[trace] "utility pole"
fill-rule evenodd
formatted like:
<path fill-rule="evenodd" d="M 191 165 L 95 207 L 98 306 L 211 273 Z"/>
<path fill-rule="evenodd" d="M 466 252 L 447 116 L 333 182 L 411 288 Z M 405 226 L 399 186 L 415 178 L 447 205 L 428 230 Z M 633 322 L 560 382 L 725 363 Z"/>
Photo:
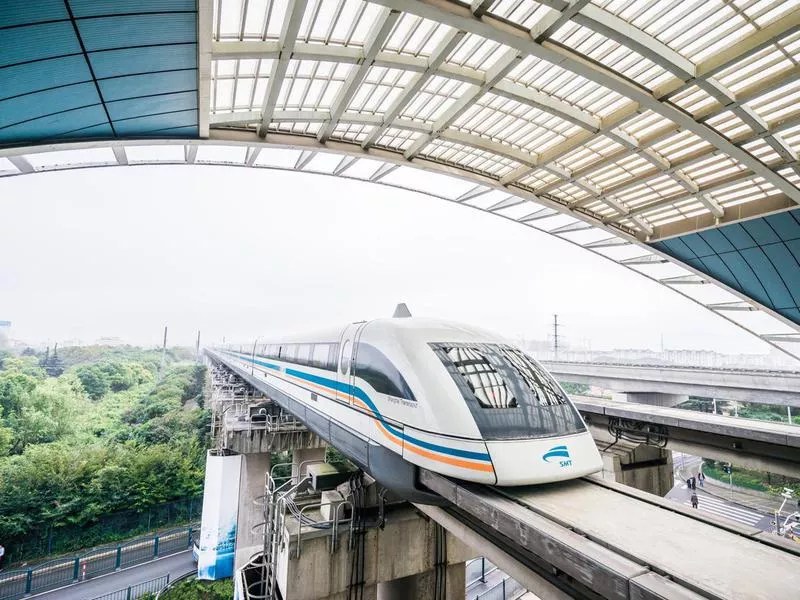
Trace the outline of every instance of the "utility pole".
<path fill-rule="evenodd" d="M 160 364 L 159 371 L 160 377 L 163 372 L 165 364 L 165 358 L 167 341 L 167 337 L 168 329 L 165 325 L 164 331 L 164 335 L 162 349 L 161 359 Z"/>
<path fill-rule="evenodd" d="M 558 326 L 559 328 L 558 319 L 558 315 L 554 313 L 554 320 L 553 324 L 554 336 L 553 335 L 554 343 L 554 360 L 558 360 L 559 341 Z"/>
<path fill-rule="evenodd" d="M 199 363 L 200 358 L 199 354 L 200 346 L 200 341 L 201 333 L 199 329 L 197 333 L 196 348 L 196 359 Z"/>

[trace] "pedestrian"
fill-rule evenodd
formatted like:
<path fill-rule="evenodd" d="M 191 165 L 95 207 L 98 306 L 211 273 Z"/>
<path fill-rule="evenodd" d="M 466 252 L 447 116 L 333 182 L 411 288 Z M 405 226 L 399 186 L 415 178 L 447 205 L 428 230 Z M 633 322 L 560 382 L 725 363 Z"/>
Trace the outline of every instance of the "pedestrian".
<path fill-rule="evenodd" d="M 701 470 L 698 474 L 697 478 L 698 478 L 700 485 L 701 488 L 705 487 L 704 486 L 705 475 L 704 474 Z"/>
<path fill-rule="evenodd" d="M 690 489 L 695 490 L 696 490 L 696 480 L 694 476 L 693 475 L 690 479 Z"/>
<path fill-rule="evenodd" d="M 694 492 L 691 496 L 691 503 L 693 508 L 696 509 L 698 508 L 698 497 Z"/>
<path fill-rule="evenodd" d="M 690 477 L 686 479 L 687 489 L 691 489 L 691 477 Z"/>

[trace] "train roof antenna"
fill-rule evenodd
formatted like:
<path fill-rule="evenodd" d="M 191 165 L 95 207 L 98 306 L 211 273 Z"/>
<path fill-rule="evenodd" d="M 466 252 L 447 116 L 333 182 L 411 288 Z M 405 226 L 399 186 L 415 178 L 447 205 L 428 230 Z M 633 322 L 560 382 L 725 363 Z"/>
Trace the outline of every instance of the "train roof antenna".
<path fill-rule="evenodd" d="M 409 309 L 405 303 L 399 303 L 396 307 L 392 318 L 408 318 L 412 316 Z"/>

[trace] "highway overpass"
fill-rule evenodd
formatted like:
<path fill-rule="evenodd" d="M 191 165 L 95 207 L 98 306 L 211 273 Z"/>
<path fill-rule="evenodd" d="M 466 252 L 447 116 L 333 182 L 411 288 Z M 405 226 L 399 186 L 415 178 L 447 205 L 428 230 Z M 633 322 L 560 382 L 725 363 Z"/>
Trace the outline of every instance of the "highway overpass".
<path fill-rule="evenodd" d="M 660 365 L 646 365 L 556 361 L 546 361 L 542 363 L 559 381 L 591 385 L 631 395 L 634 402 L 672 405 L 690 396 L 800 407 L 800 372 L 732 369 L 675 367 Z"/>

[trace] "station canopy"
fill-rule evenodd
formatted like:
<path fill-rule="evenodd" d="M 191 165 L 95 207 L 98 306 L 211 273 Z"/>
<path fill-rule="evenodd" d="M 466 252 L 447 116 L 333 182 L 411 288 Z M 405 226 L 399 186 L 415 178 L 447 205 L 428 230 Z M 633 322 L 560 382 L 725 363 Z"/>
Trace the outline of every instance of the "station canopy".
<path fill-rule="evenodd" d="M 319 173 L 411 189 L 519 222 L 601 255 L 673 289 L 789 353 L 800 354 L 800 0 L 475 0 L 471 3 L 442 0 L 7 0 L 0 11 L 0 177 L 77 167 L 165 163 L 218 164 Z"/>

